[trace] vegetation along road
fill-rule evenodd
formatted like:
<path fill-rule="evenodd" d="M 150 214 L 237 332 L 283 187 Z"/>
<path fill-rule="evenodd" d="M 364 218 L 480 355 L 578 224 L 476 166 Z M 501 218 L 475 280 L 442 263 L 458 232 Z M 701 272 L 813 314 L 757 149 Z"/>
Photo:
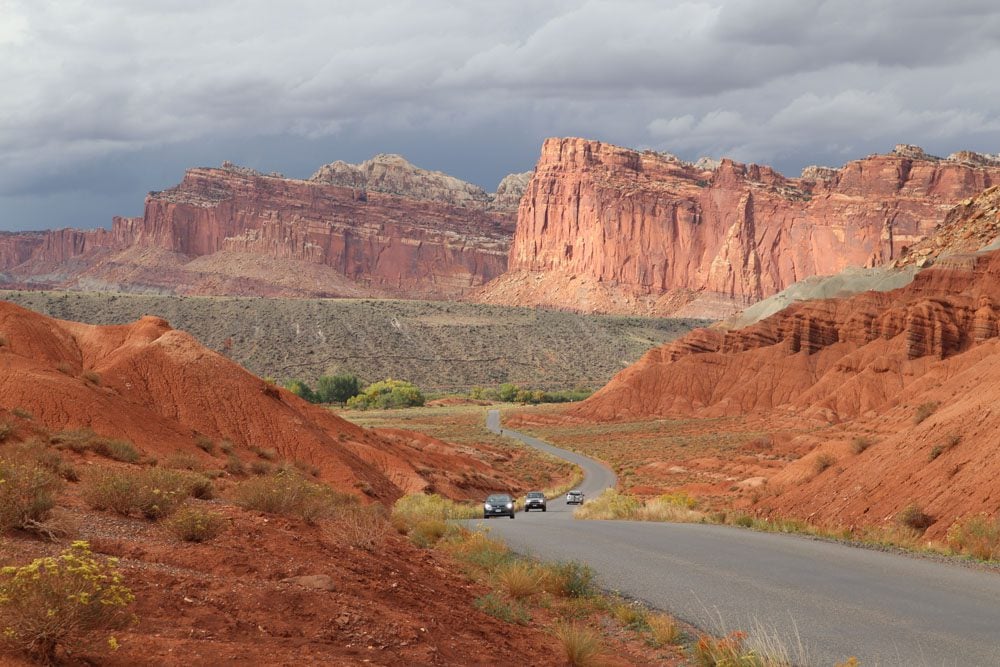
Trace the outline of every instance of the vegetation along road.
<path fill-rule="evenodd" d="M 697 524 L 572 520 L 572 509 L 561 500 L 551 502 L 547 513 L 520 514 L 515 521 L 489 521 L 489 528 L 514 548 L 547 559 L 584 561 L 596 570 L 603 586 L 667 611 L 695 625 L 720 634 L 740 629 L 780 643 L 795 664 L 832 665 L 852 655 L 867 665 L 1000 665 L 1000 574 L 922 558 L 892 554 L 797 536 L 755 532 L 732 527 Z M 614 474 L 604 465 L 505 428 L 503 434 L 583 466 L 587 478 L 581 486 L 589 498 L 615 482 Z M 490 410 L 486 426 L 495 433 L 500 431 L 499 413 Z"/>

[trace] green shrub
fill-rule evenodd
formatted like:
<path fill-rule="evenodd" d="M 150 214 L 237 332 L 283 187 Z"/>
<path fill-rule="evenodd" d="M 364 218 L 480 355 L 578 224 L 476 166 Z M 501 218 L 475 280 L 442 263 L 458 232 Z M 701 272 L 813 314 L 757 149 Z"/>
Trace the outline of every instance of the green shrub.
<path fill-rule="evenodd" d="M 337 492 L 327 486 L 307 481 L 296 469 L 286 467 L 267 477 L 255 477 L 242 482 L 235 488 L 235 500 L 242 508 L 299 518 L 310 524 L 334 515 L 339 507 L 356 503 L 357 499 L 354 495 Z"/>
<path fill-rule="evenodd" d="M 4 533 L 12 529 L 35 529 L 44 521 L 55 504 L 55 496 L 62 484 L 59 479 L 37 462 L 28 461 L 16 462 L 0 459 L 0 533 Z"/>
<path fill-rule="evenodd" d="M 1000 517 L 991 518 L 987 515 L 983 514 L 964 518 L 952 525 L 947 534 L 948 543 L 953 549 L 983 560 L 1000 560 Z"/>
<path fill-rule="evenodd" d="M 388 379 L 372 384 L 365 388 L 363 392 L 347 400 L 347 407 L 354 409 L 387 409 L 420 406 L 424 404 L 426 398 L 414 384 L 405 381 Z"/>
<path fill-rule="evenodd" d="M 84 481 L 83 498 L 92 508 L 99 510 L 110 510 L 125 516 L 138 514 L 145 518 L 155 520 L 168 516 L 178 509 L 185 499 L 196 493 L 204 493 L 204 481 L 210 483 L 205 477 L 181 471 L 156 468 L 133 470 L 104 468 L 93 471 Z"/>
<path fill-rule="evenodd" d="M 78 481 L 78 473 L 74 467 L 64 462 L 58 451 L 48 446 L 40 439 L 34 438 L 27 441 L 7 446 L 2 457 L 9 463 L 37 464 L 54 474 L 68 481 Z"/>
<path fill-rule="evenodd" d="M 509 623 L 516 623 L 521 625 L 525 625 L 530 621 L 530 617 L 526 609 L 520 604 L 508 602 L 496 593 L 492 592 L 477 598 L 474 602 L 476 608 L 493 617 Z"/>
<path fill-rule="evenodd" d="M 339 374 L 332 376 L 322 376 L 317 380 L 316 398 L 323 403 L 338 403 L 343 404 L 361 392 L 360 381 L 354 374 Z"/>
<path fill-rule="evenodd" d="M 216 512 L 207 511 L 193 506 L 188 505 L 181 508 L 166 522 L 166 526 L 175 537 L 184 541 L 200 543 L 215 538 L 227 529 L 228 522 L 224 516 Z"/>
<path fill-rule="evenodd" d="M 0 643 L 46 664 L 54 664 L 58 646 L 77 646 L 99 634 L 123 625 L 128 619 L 125 609 L 135 598 L 125 585 L 115 559 L 102 560 L 94 557 L 87 542 L 79 541 L 56 557 L 39 558 L 24 567 L 0 567 Z M 105 639 L 112 648 L 117 644 L 112 636 Z"/>
<path fill-rule="evenodd" d="M 633 630 L 642 631 L 648 629 L 648 610 L 639 603 L 630 603 L 622 600 L 618 600 L 612 604 L 610 611 L 612 617 L 625 627 Z"/>

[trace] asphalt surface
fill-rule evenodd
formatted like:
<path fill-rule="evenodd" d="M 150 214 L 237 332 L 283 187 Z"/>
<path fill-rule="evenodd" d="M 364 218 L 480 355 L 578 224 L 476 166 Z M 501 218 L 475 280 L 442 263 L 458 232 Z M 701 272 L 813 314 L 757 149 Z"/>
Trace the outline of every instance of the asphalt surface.
<path fill-rule="evenodd" d="M 519 513 L 516 518 L 483 522 L 514 549 L 548 559 L 583 561 L 593 567 L 604 587 L 644 601 L 703 629 L 721 633 L 738 629 L 779 640 L 797 665 L 831 665 L 855 655 L 863 667 L 925 665 L 1000 666 L 1000 573 L 903 555 L 891 554 L 796 536 L 763 533 L 716 525 L 572 520 L 572 509 L 562 498 L 549 501 L 547 512 Z M 615 476 L 606 466 L 576 453 L 561 450 L 532 437 L 503 428 L 503 434 L 582 466 L 587 477 L 580 487 L 590 498 L 614 483 Z M 500 432 L 498 412 L 488 412 L 487 428 Z"/>

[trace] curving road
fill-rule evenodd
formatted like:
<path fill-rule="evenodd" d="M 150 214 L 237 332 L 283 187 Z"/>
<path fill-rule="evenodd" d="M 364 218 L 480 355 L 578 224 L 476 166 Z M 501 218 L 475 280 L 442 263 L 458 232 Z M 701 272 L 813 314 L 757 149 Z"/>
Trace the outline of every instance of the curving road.
<path fill-rule="evenodd" d="M 756 628 L 782 641 L 797 664 L 831 665 L 853 655 L 865 666 L 950 665 L 961 667 L 1000 665 L 1000 575 L 947 563 L 879 552 L 796 536 L 761 533 L 714 525 L 572 520 L 572 510 L 561 499 L 550 502 L 546 513 L 519 514 L 516 521 L 489 521 L 489 528 L 516 549 L 547 559 L 580 560 L 593 567 L 606 587 L 664 609 L 697 626 L 717 632 Z M 603 464 L 505 428 L 502 434 L 582 466 L 587 477 L 581 487 L 589 497 L 614 484 L 615 474 Z M 490 410 L 486 427 L 501 433 L 498 411 Z"/>

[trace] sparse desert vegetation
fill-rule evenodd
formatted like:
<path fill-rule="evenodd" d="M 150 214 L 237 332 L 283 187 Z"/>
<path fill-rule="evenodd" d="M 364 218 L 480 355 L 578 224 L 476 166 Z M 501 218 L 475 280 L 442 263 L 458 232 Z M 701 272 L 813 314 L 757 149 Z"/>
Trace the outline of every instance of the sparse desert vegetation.
<path fill-rule="evenodd" d="M 354 375 L 369 383 L 388 377 L 407 379 L 425 392 L 460 391 L 509 383 L 541 390 L 561 390 L 579 386 L 598 387 L 653 346 L 673 339 L 695 327 L 708 325 L 706 320 L 587 315 L 553 311 L 459 303 L 357 299 L 258 299 L 227 297 L 187 297 L 85 292 L 14 291 L 0 291 L 0 298 L 58 318 L 101 324 L 125 324 L 151 312 L 168 320 L 173 327 L 187 331 L 212 350 L 219 351 L 257 375 L 285 381 L 298 378 L 312 386 L 320 376 Z"/>

